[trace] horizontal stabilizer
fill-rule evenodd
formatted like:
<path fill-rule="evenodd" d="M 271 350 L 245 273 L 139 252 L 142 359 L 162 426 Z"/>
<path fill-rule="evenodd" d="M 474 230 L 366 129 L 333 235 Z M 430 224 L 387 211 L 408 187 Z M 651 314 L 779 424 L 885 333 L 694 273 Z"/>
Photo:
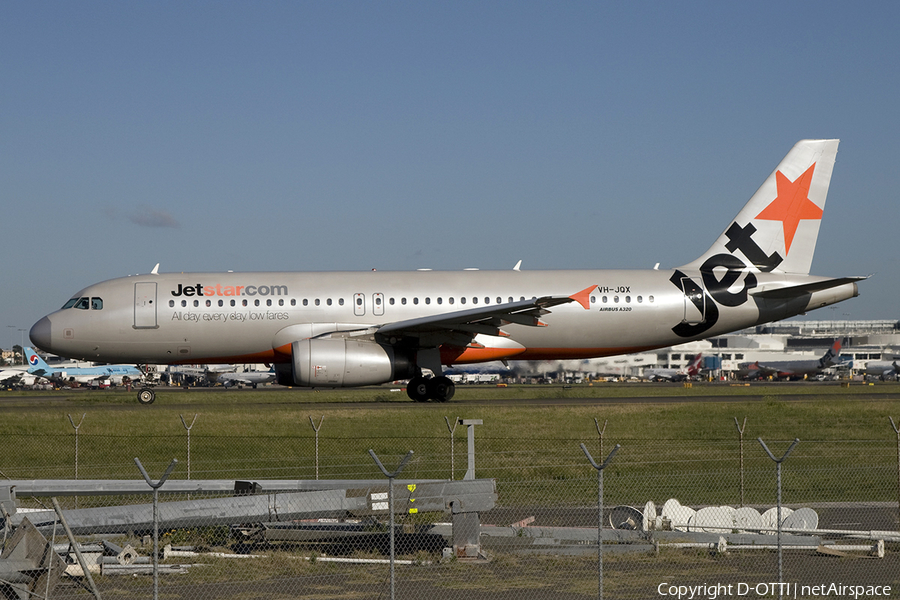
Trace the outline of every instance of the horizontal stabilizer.
<path fill-rule="evenodd" d="M 803 284 L 784 287 L 764 289 L 757 291 L 751 291 L 750 295 L 758 298 L 769 299 L 784 299 L 798 297 L 802 295 L 833 288 L 867 279 L 869 277 L 846 277 L 826 280 Z"/>

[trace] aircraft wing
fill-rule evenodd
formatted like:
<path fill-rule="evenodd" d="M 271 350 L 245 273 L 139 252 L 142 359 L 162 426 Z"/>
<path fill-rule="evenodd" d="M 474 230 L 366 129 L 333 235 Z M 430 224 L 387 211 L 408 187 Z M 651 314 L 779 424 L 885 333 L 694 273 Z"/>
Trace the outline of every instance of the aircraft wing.
<path fill-rule="evenodd" d="M 440 314 L 389 323 L 378 328 L 377 333 L 384 335 L 408 336 L 417 337 L 427 334 L 456 332 L 470 335 L 483 334 L 498 336 L 505 336 L 500 327 L 510 324 L 518 324 L 528 326 L 547 326 L 539 320 L 541 316 L 549 313 L 549 308 L 574 301 L 584 304 L 580 293 L 573 296 L 549 296 Z"/>

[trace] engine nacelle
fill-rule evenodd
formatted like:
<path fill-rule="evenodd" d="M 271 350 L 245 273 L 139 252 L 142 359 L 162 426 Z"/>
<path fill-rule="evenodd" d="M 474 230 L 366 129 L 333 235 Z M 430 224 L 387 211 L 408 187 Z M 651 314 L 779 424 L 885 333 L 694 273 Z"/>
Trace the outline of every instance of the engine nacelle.
<path fill-rule="evenodd" d="M 293 384 L 306 387 L 349 387 L 381 384 L 398 379 L 412 378 L 415 374 L 415 365 L 411 357 L 395 351 L 393 347 L 369 341 L 362 341 L 343 338 L 326 338 L 322 339 L 306 339 L 292 343 L 292 356 Z"/>

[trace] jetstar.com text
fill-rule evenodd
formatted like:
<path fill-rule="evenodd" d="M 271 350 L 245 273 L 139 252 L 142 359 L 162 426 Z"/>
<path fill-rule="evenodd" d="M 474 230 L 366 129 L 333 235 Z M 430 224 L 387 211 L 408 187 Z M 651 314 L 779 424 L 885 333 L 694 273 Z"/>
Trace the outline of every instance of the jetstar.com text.
<path fill-rule="evenodd" d="M 224 285 L 220 284 L 212 285 L 205 285 L 199 284 L 188 286 L 179 283 L 177 289 L 170 294 L 175 297 L 186 296 L 284 296 L 288 295 L 288 289 L 286 285 L 262 285 L 258 286 L 254 285 Z"/>

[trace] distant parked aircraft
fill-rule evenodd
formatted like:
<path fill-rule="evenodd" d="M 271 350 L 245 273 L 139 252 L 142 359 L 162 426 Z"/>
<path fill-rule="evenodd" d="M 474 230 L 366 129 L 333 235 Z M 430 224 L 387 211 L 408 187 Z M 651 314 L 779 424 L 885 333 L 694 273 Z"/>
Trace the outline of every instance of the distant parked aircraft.
<path fill-rule="evenodd" d="M 795 379 L 800 379 L 818 374 L 827 368 L 838 364 L 841 348 L 841 342 L 839 338 L 819 360 L 812 360 L 758 361 L 754 363 L 745 363 L 739 366 L 739 373 L 751 378 L 764 377 L 771 377 Z"/>
<path fill-rule="evenodd" d="M 124 376 L 135 382 L 143 381 L 144 373 L 134 365 L 109 365 L 89 367 L 69 367 L 64 365 L 50 366 L 30 346 L 23 349 L 29 366 L 27 372 L 60 382 L 73 381 L 80 383 L 86 383 L 96 380 L 105 380 L 117 385 L 122 383 Z"/>
<path fill-rule="evenodd" d="M 651 380 L 684 381 L 699 374 L 702 357 L 702 353 L 698 353 L 690 363 L 684 369 L 660 368 L 655 368 L 645 369 L 644 373 L 644 377 Z"/>

